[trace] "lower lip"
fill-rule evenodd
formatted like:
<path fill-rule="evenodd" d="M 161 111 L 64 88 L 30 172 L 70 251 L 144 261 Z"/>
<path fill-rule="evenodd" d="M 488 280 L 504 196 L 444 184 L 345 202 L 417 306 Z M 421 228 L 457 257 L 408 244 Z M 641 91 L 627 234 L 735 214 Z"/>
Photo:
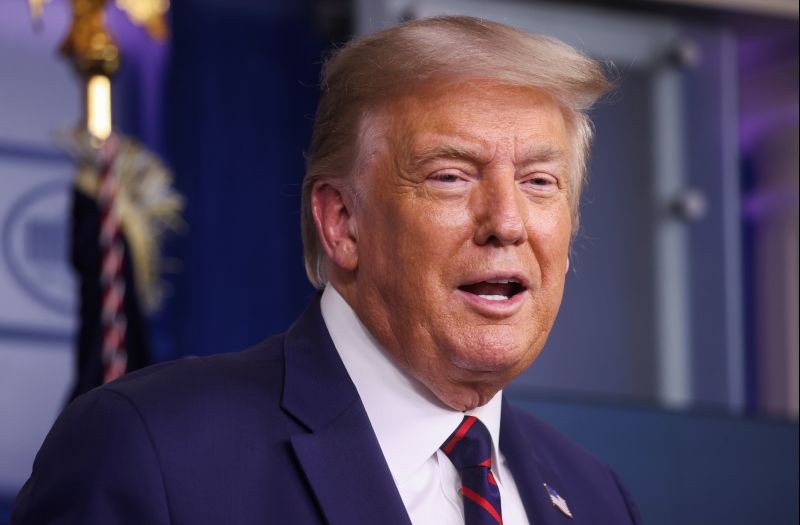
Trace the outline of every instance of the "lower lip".
<path fill-rule="evenodd" d="M 467 292 L 457 288 L 458 293 L 462 297 L 481 314 L 492 317 L 507 317 L 516 313 L 521 307 L 527 291 L 520 292 L 505 300 L 493 300 L 484 298 L 478 295 Z"/>

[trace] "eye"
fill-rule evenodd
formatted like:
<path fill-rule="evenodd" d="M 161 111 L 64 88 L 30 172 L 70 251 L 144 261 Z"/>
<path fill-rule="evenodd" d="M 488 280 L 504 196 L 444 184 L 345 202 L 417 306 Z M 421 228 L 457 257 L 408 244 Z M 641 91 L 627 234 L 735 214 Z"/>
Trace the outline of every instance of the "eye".
<path fill-rule="evenodd" d="M 522 181 L 524 187 L 527 189 L 538 192 L 543 192 L 558 191 L 558 180 L 553 176 L 546 173 L 536 173 L 526 178 Z"/>
<path fill-rule="evenodd" d="M 456 182 L 461 179 L 459 176 L 453 173 L 436 173 L 431 176 L 431 179 L 441 182 Z"/>
<path fill-rule="evenodd" d="M 438 171 L 432 174 L 427 179 L 437 186 L 444 186 L 444 187 L 461 184 L 467 181 L 466 177 L 462 172 L 447 170 L 449 171 Z"/>

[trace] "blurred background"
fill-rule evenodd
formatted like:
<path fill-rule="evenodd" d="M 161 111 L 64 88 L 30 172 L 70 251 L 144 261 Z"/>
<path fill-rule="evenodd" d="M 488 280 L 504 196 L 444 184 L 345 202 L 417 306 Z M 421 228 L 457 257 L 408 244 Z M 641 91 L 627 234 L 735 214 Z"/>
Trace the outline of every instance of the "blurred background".
<path fill-rule="evenodd" d="M 798 4 L 793 0 L 529 1 L 293 0 L 195 0 L 169 5 L 167 38 L 159 42 L 111 1 L 105 17 L 120 50 L 120 67 L 112 82 L 114 127 L 163 159 L 184 199 L 184 229 L 163 244 L 165 301 L 134 325 L 143 363 L 239 350 L 286 329 L 315 292 L 305 280 L 299 231 L 300 190 L 324 54 L 353 37 L 408 19 L 447 13 L 480 16 L 563 39 L 608 64 L 620 87 L 593 112 L 597 136 L 562 311 L 545 350 L 534 366 L 506 390 L 523 407 L 551 422 L 620 471 L 648 523 L 798 523 Z M 50 0 L 34 24 L 26 0 L 0 2 L 0 474 L 0 524 L 7 522 L 15 494 L 29 474 L 32 460 L 54 419 L 71 396 L 77 382 L 80 285 L 73 265 L 75 164 L 55 137 L 79 123 L 84 110 L 82 82 L 58 50 L 73 16 L 68 0 Z"/>

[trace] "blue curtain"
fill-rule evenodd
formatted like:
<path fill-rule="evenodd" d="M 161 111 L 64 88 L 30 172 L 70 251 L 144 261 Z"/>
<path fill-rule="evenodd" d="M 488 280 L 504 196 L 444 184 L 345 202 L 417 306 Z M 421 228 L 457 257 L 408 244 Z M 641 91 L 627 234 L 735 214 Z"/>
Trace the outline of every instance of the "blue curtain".
<path fill-rule="evenodd" d="M 309 143 L 314 110 L 318 96 L 318 79 L 325 42 L 315 33 L 309 11 L 298 2 L 292 9 L 260 3 L 249 8 L 226 9 L 225 2 L 172 2 L 173 36 L 166 81 L 164 155 L 175 172 L 177 188 L 188 199 L 185 215 L 189 230 L 169 243 L 166 254 L 179 260 L 182 268 L 169 279 L 173 288 L 171 300 L 153 322 L 155 355 L 160 359 L 241 350 L 272 334 L 285 330 L 315 292 L 305 279 L 300 236 L 300 197 L 304 166 L 303 153 Z"/>

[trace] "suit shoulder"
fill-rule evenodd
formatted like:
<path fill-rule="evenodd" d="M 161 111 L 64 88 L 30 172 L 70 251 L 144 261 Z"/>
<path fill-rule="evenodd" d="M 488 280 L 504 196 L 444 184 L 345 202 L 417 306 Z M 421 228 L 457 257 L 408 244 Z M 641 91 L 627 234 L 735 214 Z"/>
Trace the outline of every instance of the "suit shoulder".
<path fill-rule="evenodd" d="M 586 468 L 609 471 L 609 467 L 584 448 L 550 424 L 513 405 L 509 406 L 518 425 L 535 440 L 537 450 L 541 451 L 543 458 L 561 464 L 565 462 Z"/>
<path fill-rule="evenodd" d="M 123 397 L 138 410 L 149 412 L 155 410 L 159 412 L 184 413 L 194 407 L 200 410 L 208 410 L 225 403 L 235 403 L 244 397 L 253 396 L 279 399 L 283 381 L 283 334 L 270 338 L 244 351 L 201 357 L 189 357 L 154 365 L 138 370 L 98 389 L 111 392 Z"/>
<path fill-rule="evenodd" d="M 517 428 L 525 437 L 526 446 L 535 453 L 535 457 L 550 472 L 558 472 L 566 484 L 559 489 L 577 508 L 589 515 L 615 516 L 615 520 L 606 522 L 640 524 L 641 520 L 636 506 L 619 478 L 612 468 L 549 424 L 516 407 L 504 405 L 504 409 L 509 408 Z"/>
<path fill-rule="evenodd" d="M 526 412 L 509 404 L 504 404 L 502 418 L 506 418 L 506 408 L 510 417 L 506 420 L 507 435 L 510 440 L 509 451 L 518 454 L 520 448 L 535 459 L 533 468 L 537 468 L 544 481 L 551 481 L 558 484 L 558 492 L 567 500 L 575 513 L 587 516 L 604 517 L 596 523 L 622 523 L 637 524 L 641 522 L 636 507 L 617 476 L 610 467 L 550 425 Z M 503 446 L 501 429 L 501 451 Z"/>

